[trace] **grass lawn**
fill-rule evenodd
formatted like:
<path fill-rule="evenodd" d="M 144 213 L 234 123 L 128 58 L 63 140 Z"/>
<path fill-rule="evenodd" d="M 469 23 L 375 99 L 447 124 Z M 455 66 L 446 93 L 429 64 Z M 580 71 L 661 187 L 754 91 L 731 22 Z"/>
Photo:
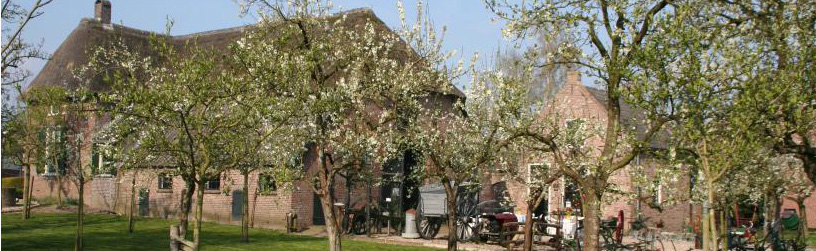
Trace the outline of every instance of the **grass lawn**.
<path fill-rule="evenodd" d="M 816 247 L 816 229 L 809 229 L 809 233 L 807 239 L 807 247 Z"/>
<path fill-rule="evenodd" d="M 177 222 L 161 219 L 139 219 L 136 223 L 135 232 L 132 236 L 127 233 L 127 218 L 113 215 L 87 214 L 84 227 L 85 250 L 169 250 L 169 226 Z M 2 234 L 1 238 L 3 250 L 68 250 L 73 249 L 76 230 L 75 214 L 64 213 L 38 214 L 34 213 L 29 221 L 23 221 L 20 214 L 2 214 Z M 327 238 L 288 235 L 275 230 L 257 229 L 250 229 L 250 243 L 240 242 L 240 227 L 206 222 L 202 225 L 202 250 L 328 250 Z M 344 239 L 342 243 L 345 250 L 439 250 L 434 248 L 383 244 L 377 243 Z"/>

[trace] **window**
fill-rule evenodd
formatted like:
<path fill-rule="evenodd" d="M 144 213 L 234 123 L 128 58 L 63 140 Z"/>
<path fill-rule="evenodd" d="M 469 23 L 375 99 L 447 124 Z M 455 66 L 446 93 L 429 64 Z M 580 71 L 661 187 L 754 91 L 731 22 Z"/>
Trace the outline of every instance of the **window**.
<path fill-rule="evenodd" d="M 657 195 L 658 193 L 657 200 L 658 198 L 658 203 L 662 203 L 664 201 L 663 198 L 663 190 L 662 181 L 658 186 Z"/>
<path fill-rule="evenodd" d="M 516 206 L 510 194 L 505 181 L 501 181 L 491 185 L 492 190 L 494 198 L 493 199 L 497 201 L 501 207 L 505 207 L 505 210 L 513 211 L 513 209 Z"/>
<path fill-rule="evenodd" d="M 577 185 L 572 179 L 565 176 L 564 181 L 564 206 L 566 207 L 567 205 L 571 206 L 574 210 L 578 211 L 582 208 L 581 201 L 580 193 L 580 189 Z"/>
<path fill-rule="evenodd" d="M 219 190 L 220 188 L 220 176 L 218 177 L 216 177 L 210 180 L 205 183 L 205 190 Z"/>
<path fill-rule="evenodd" d="M 542 191 L 542 193 L 548 193 L 548 197 L 549 195 L 549 184 L 544 184 L 544 180 L 548 178 L 549 172 L 549 164 L 545 163 L 536 163 L 528 165 L 527 188 L 527 193 L 529 196 L 532 192 L 531 187 L 538 187 L 545 186 Z M 549 197 L 545 200 L 549 202 Z M 542 204 L 546 204 L 543 200 Z"/>
<path fill-rule="evenodd" d="M 94 143 L 92 146 L 92 158 L 91 162 L 92 166 L 92 172 L 95 174 L 106 174 L 115 175 L 116 170 L 110 157 L 110 155 L 107 151 L 107 145 L 100 143 Z"/>
<path fill-rule="evenodd" d="M 50 126 L 40 133 L 41 140 L 45 142 L 45 159 L 46 157 L 44 175 L 53 176 L 60 174 L 65 174 L 66 162 L 65 146 L 64 145 L 65 140 L 62 128 L 55 126 Z"/>
<path fill-rule="evenodd" d="M 274 176 L 269 174 L 260 174 L 258 181 L 258 187 L 260 194 L 265 195 L 273 194 L 277 191 L 277 187 L 276 180 Z"/>
<path fill-rule="evenodd" d="M 172 176 L 171 176 L 167 174 L 160 174 L 158 178 L 158 189 L 172 189 L 172 182 L 173 184 Z"/>
<path fill-rule="evenodd" d="M 528 167 L 528 183 L 532 184 L 535 183 L 540 183 L 544 181 L 541 179 L 546 179 L 548 174 L 549 169 L 549 165 L 545 163 L 536 163 L 534 164 L 529 164 Z"/>
<path fill-rule="evenodd" d="M 656 179 L 653 181 L 655 187 L 653 191 L 652 192 L 652 202 L 656 205 L 660 205 L 663 201 L 663 183 L 660 179 Z"/>

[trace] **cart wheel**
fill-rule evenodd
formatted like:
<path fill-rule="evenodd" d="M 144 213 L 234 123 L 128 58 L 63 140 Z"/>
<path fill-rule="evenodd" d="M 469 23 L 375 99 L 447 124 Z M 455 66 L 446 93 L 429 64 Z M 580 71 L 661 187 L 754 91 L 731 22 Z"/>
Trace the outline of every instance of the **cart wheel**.
<path fill-rule="evenodd" d="M 441 222 L 440 218 L 436 217 L 431 217 L 424 215 L 419 208 L 417 211 L 417 218 L 416 222 L 419 235 L 424 239 L 433 239 L 438 233 L 441 226 Z"/>
<path fill-rule="evenodd" d="M 471 241 L 475 240 L 478 234 L 479 221 L 478 206 L 478 193 L 472 190 L 465 192 L 461 192 L 457 194 L 458 207 L 457 210 L 458 215 L 456 225 L 456 233 L 459 241 Z"/>
<path fill-rule="evenodd" d="M 478 235 L 479 231 L 479 227 L 478 218 L 473 217 L 469 216 L 461 216 L 457 217 L 456 228 L 456 232 L 458 240 L 463 241 L 474 241 Z"/>

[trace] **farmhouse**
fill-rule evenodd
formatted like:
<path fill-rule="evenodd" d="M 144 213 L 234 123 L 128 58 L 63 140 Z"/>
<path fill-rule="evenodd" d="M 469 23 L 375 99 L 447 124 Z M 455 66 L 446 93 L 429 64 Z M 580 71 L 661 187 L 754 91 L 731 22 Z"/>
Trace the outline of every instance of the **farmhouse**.
<path fill-rule="evenodd" d="M 238 172 L 229 171 L 204 186 L 204 220 L 240 223 L 244 199 L 249 201 L 251 221 L 254 226 L 282 227 L 287 213 L 297 213 L 299 228 L 325 224 L 319 200 L 304 181 L 296 181 L 290 189 L 285 189 L 273 179 L 260 173 L 252 173 L 249 178 L 249 199 L 242 196 L 243 179 Z M 131 208 L 131 195 L 135 195 L 137 215 L 170 218 L 175 217 L 184 184 L 181 178 L 161 175 L 161 165 L 145 170 L 116 173 L 114 165 L 92 147 L 83 150 L 88 162 L 112 172 L 94 177 L 85 190 L 86 203 L 90 208 L 117 213 L 127 213 Z M 97 1 L 94 19 L 83 19 L 57 50 L 28 88 L 55 85 L 76 88 L 80 85 L 73 77 L 72 69 L 89 63 L 88 53 L 97 46 L 116 40 L 124 41 L 128 47 L 151 56 L 150 36 L 167 36 L 111 23 L 111 5 L 106 1 Z M 666 231 L 679 232 L 687 231 L 691 222 L 699 217 L 701 208 L 688 202 L 689 179 L 658 182 L 656 191 L 646 191 L 632 180 L 632 167 L 627 167 L 614 175 L 610 181 L 620 190 L 632 194 L 642 194 L 657 203 L 650 203 L 613 193 L 607 193 L 603 210 L 603 217 L 616 216 L 620 210 L 626 214 L 626 228 L 638 216 L 649 219 L 648 226 L 654 226 L 656 222 L 663 222 Z M 387 198 L 398 197 L 402 211 L 416 205 L 415 185 L 389 182 L 390 178 L 410 172 L 416 162 L 410 152 L 403 157 L 372 166 L 381 182 L 364 186 L 348 184 L 340 177 L 335 190 L 337 201 L 355 209 L 365 204 L 384 204 Z M 564 112 L 563 124 L 575 119 L 595 121 L 606 117 L 607 108 L 605 91 L 585 86 L 576 72 L 570 72 L 566 84 L 555 94 L 553 108 Z M 202 48 L 224 51 L 254 26 L 250 25 L 240 27 L 167 37 L 173 46 L 180 48 L 189 43 Z M 60 179 L 60 165 L 42 167 L 43 172 L 34 175 L 33 194 L 34 198 L 59 197 L 64 199 L 78 197 L 76 187 L 66 179 Z M 550 186 L 546 201 L 534 210 L 538 213 L 563 211 L 568 206 L 576 208 L 580 202 L 580 196 L 568 180 L 562 179 Z M 528 190 L 523 185 L 506 181 L 499 175 L 488 175 L 482 182 L 481 200 L 495 199 L 494 188 L 504 187 L 516 205 L 515 212 L 520 215 L 526 212 L 525 198 Z M 356 9 L 341 14 L 347 15 L 346 24 L 353 27 L 370 24 L 382 32 L 393 32 L 369 9 Z M 454 86 L 450 92 L 429 90 L 434 101 L 443 109 L 451 109 L 451 104 L 466 97 Z M 661 162 L 646 153 L 636 157 L 631 166 L 642 166 L 648 176 Z M 639 110 L 626 104 L 620 104 L 623 124 L 644 116 Z M 300 164 L 306 169 L 316 166 L 318 158 L 314 152 L 306 152 Z M 89 131 L 102 126 L 110 119 L 101 113 L 88 122 Z M 89 84 L 89 92 L 105 92 L 110 88 L 98 79 Z M 520 168 L 528 169 L 538 165 L 549 165 L 546 157 L 521 163 Z M 662 212 L 651 208 L 648 204 L 658 204 L 670 197 L 677 203 L 664 206 Z M 666 149 L 666 139 L 663 135 L 650 143 L 653 149 Z M 638 134 L 642 134 L 645 129 L 634 124 L 626 124 Z M 816 214 L 810 214 L 810 222 L 816 221 Z M 603 143 L 593 142 L 594 147 L 601 148 Z M 809 207 L 816 197 L 810 197 Z M 350 190 L 346 187 L 358 187 Z"/>
<path fill-rule="evenodd" d="M 647 226 L 654 227 L 658 221 L 664 222 L 664 231 L 682 232 L 687 230 L 689 219 L 694 219 L 700 212 L 699 206 L 693 206 L 688 201 L 689 179 L 681 179 L 675 182 L 663 181 L 653 181 L 658 182 L 656 191 L 647 191 L 638 185 L 630 174 L 634 171 L 633 166 L 643 166 L 644 175 L 652 176 L 656 167 L 662 163 L 648 154 L 640 154 L 629 166 L 614 173 L 610 180 L 615 189 L 630 194 L 640 194 L 642 198 L 648 197 L 648 201 L 640 200 L 610 192 L 604 194 L 602 209 L 603 219 L 614 217 L 622 210 L 625 217 L 625 228 L 629 229 L 633 220 L 639 215 L 641 219 L 648 219 Z M 606 91 L 583 85 L 579 72 L 569 69 L 566 79 L 566 83 L 557 91 L 548 107 L 542 111 L 542 116 L 553 116 L 557 113 L 558 122 L 565 127 L 570 126 L 571 122 L 579 119 L 591 123 L 600 123 L 607 117 Z M 562 212 L 568 207 L 580 211 L 580 194 L 570 180 L 563 177 L 549 186 L 547 198 L 534 211 L 537 216 L 546 213 Z M 642 136 L 648 130 L 634 121 L 645 119 L 644 112 L 622 101 L 621 108 L 621 123 L 628 128 L 633 128 L 638 136 Z M 507 182 L 509 194 L 517 206 L 515 210 L 517 214 L 525 214 L 527 207 L 525 201 L 529 190 L 517 182 Z M 537 155 L 523 159 L 519 166 L 521 173 L 529 173 L 531 169 L 552 166 L 552 160 Z M 661 133 L 653 139 L 650 145 L 653 149 L 666 149 L 667 134 Z M 604 142 L 589 140 L 587 144 L 593 149 L 602 149 Z M 671 196 L 676 203 L 670 206 L 659 205 L 661 201 L 665 201 Z M 490 177 L 491 182 L 501 182 L 501 177 Z M 662 213 L 650 206 L 662 206 Z"/>
<path fill-rule="evenodd" d="M 72 69 L 89 63 L 88 53 L 98 46 L 102 46 L 113 41 L 123 41 L 128 47 L 145 55 L 156 55 L 150 44 L 151 35 L 165 37 L 181 51 L 186 44 L 226 52 L 229 45 L 242 37 L 244 33 L 253 29 L 254 25 L 211 31 L 179 36 L 169 36 L 110 23 L 111 17 L 111 4 L 107 1 L 96 1 L 95 18 L 83 19 L 57 50 L 28 88 L 52 85 L 59 85 L 70 89 L 78 88 L 79 84 L 73 77 Z M 248 179 L 249 198 L 242 197 L 243 177 L 237 172 L 227 171 L 219 179 L 208 181 L 204 188 L 204 220 L 240 223 L 244 200 L 249 200 L 251 222 L 255 226 L 282 227 L 287 213 L 297 213 L 299 229 L 325 224 L 319 200 L 306 181 L 296 181 L 290 189 L 286 189 L 269 176 L 253 172 Z M 98 175 L 85 187 L 86 204 L 93 209 L 126 214 L 131 208 L 131 195 L 135 194 L 136 202 L 135 210 L 138 215 L 169 218 L 174 217 L 178 209 L 184 183 L 181 178 L 159 175 L 164 167 L 158 164 L 149 169 L 116 173 L 115 163 L 95 151 L 95 147 L 89 147 L 81 153 L 100 170 L 110 170 L 109 174 Z M 43 167 L 44 172 L 34 175 L 33 194 L 35 198 L 54 197 L 77 198 L 76 186 L 65 179 L 60 179 L 60 165 Z M 387 199 L 378 192 L 382 189 L 390 192 L 396 189 L 398 195 L 400 186 L 384 181 L 381 186 L 367 185 L 347 192 L 347 183 L 340 177 L 335 191 L 338 202 L 358 208 L 367 203 L 376 204 Z M 366 25 L 372 25 L 377 31 L 393 33 L 370 9 L 355 9 L 326 18 L 334 18 L 340 15 L 346 15 L 345 23 L 339 25 L 362 29 Z M 461 91 L 454 87 L 449 91 L 429 90 L 428 104 L 439 109 L 451 109 L 451 104 L 465 97 Z M 413 161 L 408 153 L 405 157 L 388 161 L 382 168 L 378 165 L 372 166 L 384 180 L 409 168 Z M 307 170 L 317 165 L 318 158 L 316 153 L 311 151 L 304 154 L 299 164 Z M 93 130 L 106 124 L 111 119 L 103 113 L 88 120 L 88 129 Z M 98 93 L 110 90 L 100 78 L 89 84 L 88 91 Z M 406 200 L 402 202 L 404 209 L 416 201 Z M 414 52 L 409 50 L 405 56 L 414 57 Z M 409 189 L 402 189 L 404 195 Z"/>
<path fill-rule="evenodd" d="M 662 180 L 655 178 L 654 173 L 657 167 L 666 164 L 651 154 L 645 153 L 637 156 L 629 166 L 616 172 L 610 179 L 610 183 L 619 191 L 630 195 L 626 196 L 619 193 L 606 193 L 602 209 L 603 219 L 617 216 L 619 211 L 623 211 L 625 216 L 624 228 L 629 229 L 633 220 L 646 219 L 646 227 L 655 227 L 658 222 L 663 222 L 663 231 L 679 233 L 691 232 L 701 218 L 702 205 L 692 202 L 690 198 L 691 174 L 686 170 L 681 170 L 679 177 L 685 177 L 675 180 Z M 582 83 L 580 74 L 574 71 L 568 73 L 565 85 L 555 94 L 550 112 L 559 112 L 562 125 L 569 126 L 570 121 L 577 119 L 598 122 L 606 118 L 607 106 L 606 91 L 587 86 Z M 580 196 L 571 181 L 562 178 L 550 186 L 545 202 L 536 209 L 542 213 L 563 211 L 568 205 L 576 209 L 576 203 L 580 203 Z M 621 102 L 621 123 L 639 137 L 645 134 L 647 129 L 642 122 L 646 117 L 645 112 L 625 102 Z M 512 182 L 508 184 L 511 197 L 518 202 L 517 214 L 526 212 L 525 197 L 528 190 Z M 746 205 L 745 208 L 735 209 L 732 215 L 736 215 L 738 224 L 747 224 L 754 212 L 758 212 L 756 207 Z M 656 135 L 650 143 L 652 150 L 666 150 L 669 136 L 665 131 Z M 790 211 L 802 215 L 798 206 L 789 196 L 783 196 L 780 212 Z M 551 160 L 540 157 L 539 161 L 523 163 L 520 168 L 525 168 L 529 171 L 533 165 L 550 165 Z M 638 174 L 648 177 L 652 189 L 646 189 L 642 181 L 637 183 L 633 174 Z M 816 196 L 812 195 L 804 199 L 803 204 L 808 209 L 816 207 Z M 808 212 L 806 221 L 809 226 L 816 224 L 816 214 Z M 603 148 L 603 142 L 594 142 L 588 143 L 597 149 Z M 642 170 L 634 169 L 641 165 Z M 493 177 L 494 182 L 499 180 Z"/>

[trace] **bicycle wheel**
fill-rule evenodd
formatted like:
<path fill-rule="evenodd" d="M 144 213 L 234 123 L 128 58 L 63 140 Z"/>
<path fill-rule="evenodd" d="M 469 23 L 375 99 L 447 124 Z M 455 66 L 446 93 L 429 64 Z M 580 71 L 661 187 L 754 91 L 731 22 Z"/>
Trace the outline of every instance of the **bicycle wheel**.
<path fill-rule="evenodd" d="M 660 251 L 665 251 L 665 248 L 661 239 L 660 241 L 660 238 L 656 238 L 655 241 L 658 242 L 659 246 L 659 249 L 656 249 Z"/>
<path fill-rule="evenodd" d="M 673 241 L 673 240 L 670 239 L 669 241 L 673 249 L 672 251 L 677 251 L 676 247 Z"/>

